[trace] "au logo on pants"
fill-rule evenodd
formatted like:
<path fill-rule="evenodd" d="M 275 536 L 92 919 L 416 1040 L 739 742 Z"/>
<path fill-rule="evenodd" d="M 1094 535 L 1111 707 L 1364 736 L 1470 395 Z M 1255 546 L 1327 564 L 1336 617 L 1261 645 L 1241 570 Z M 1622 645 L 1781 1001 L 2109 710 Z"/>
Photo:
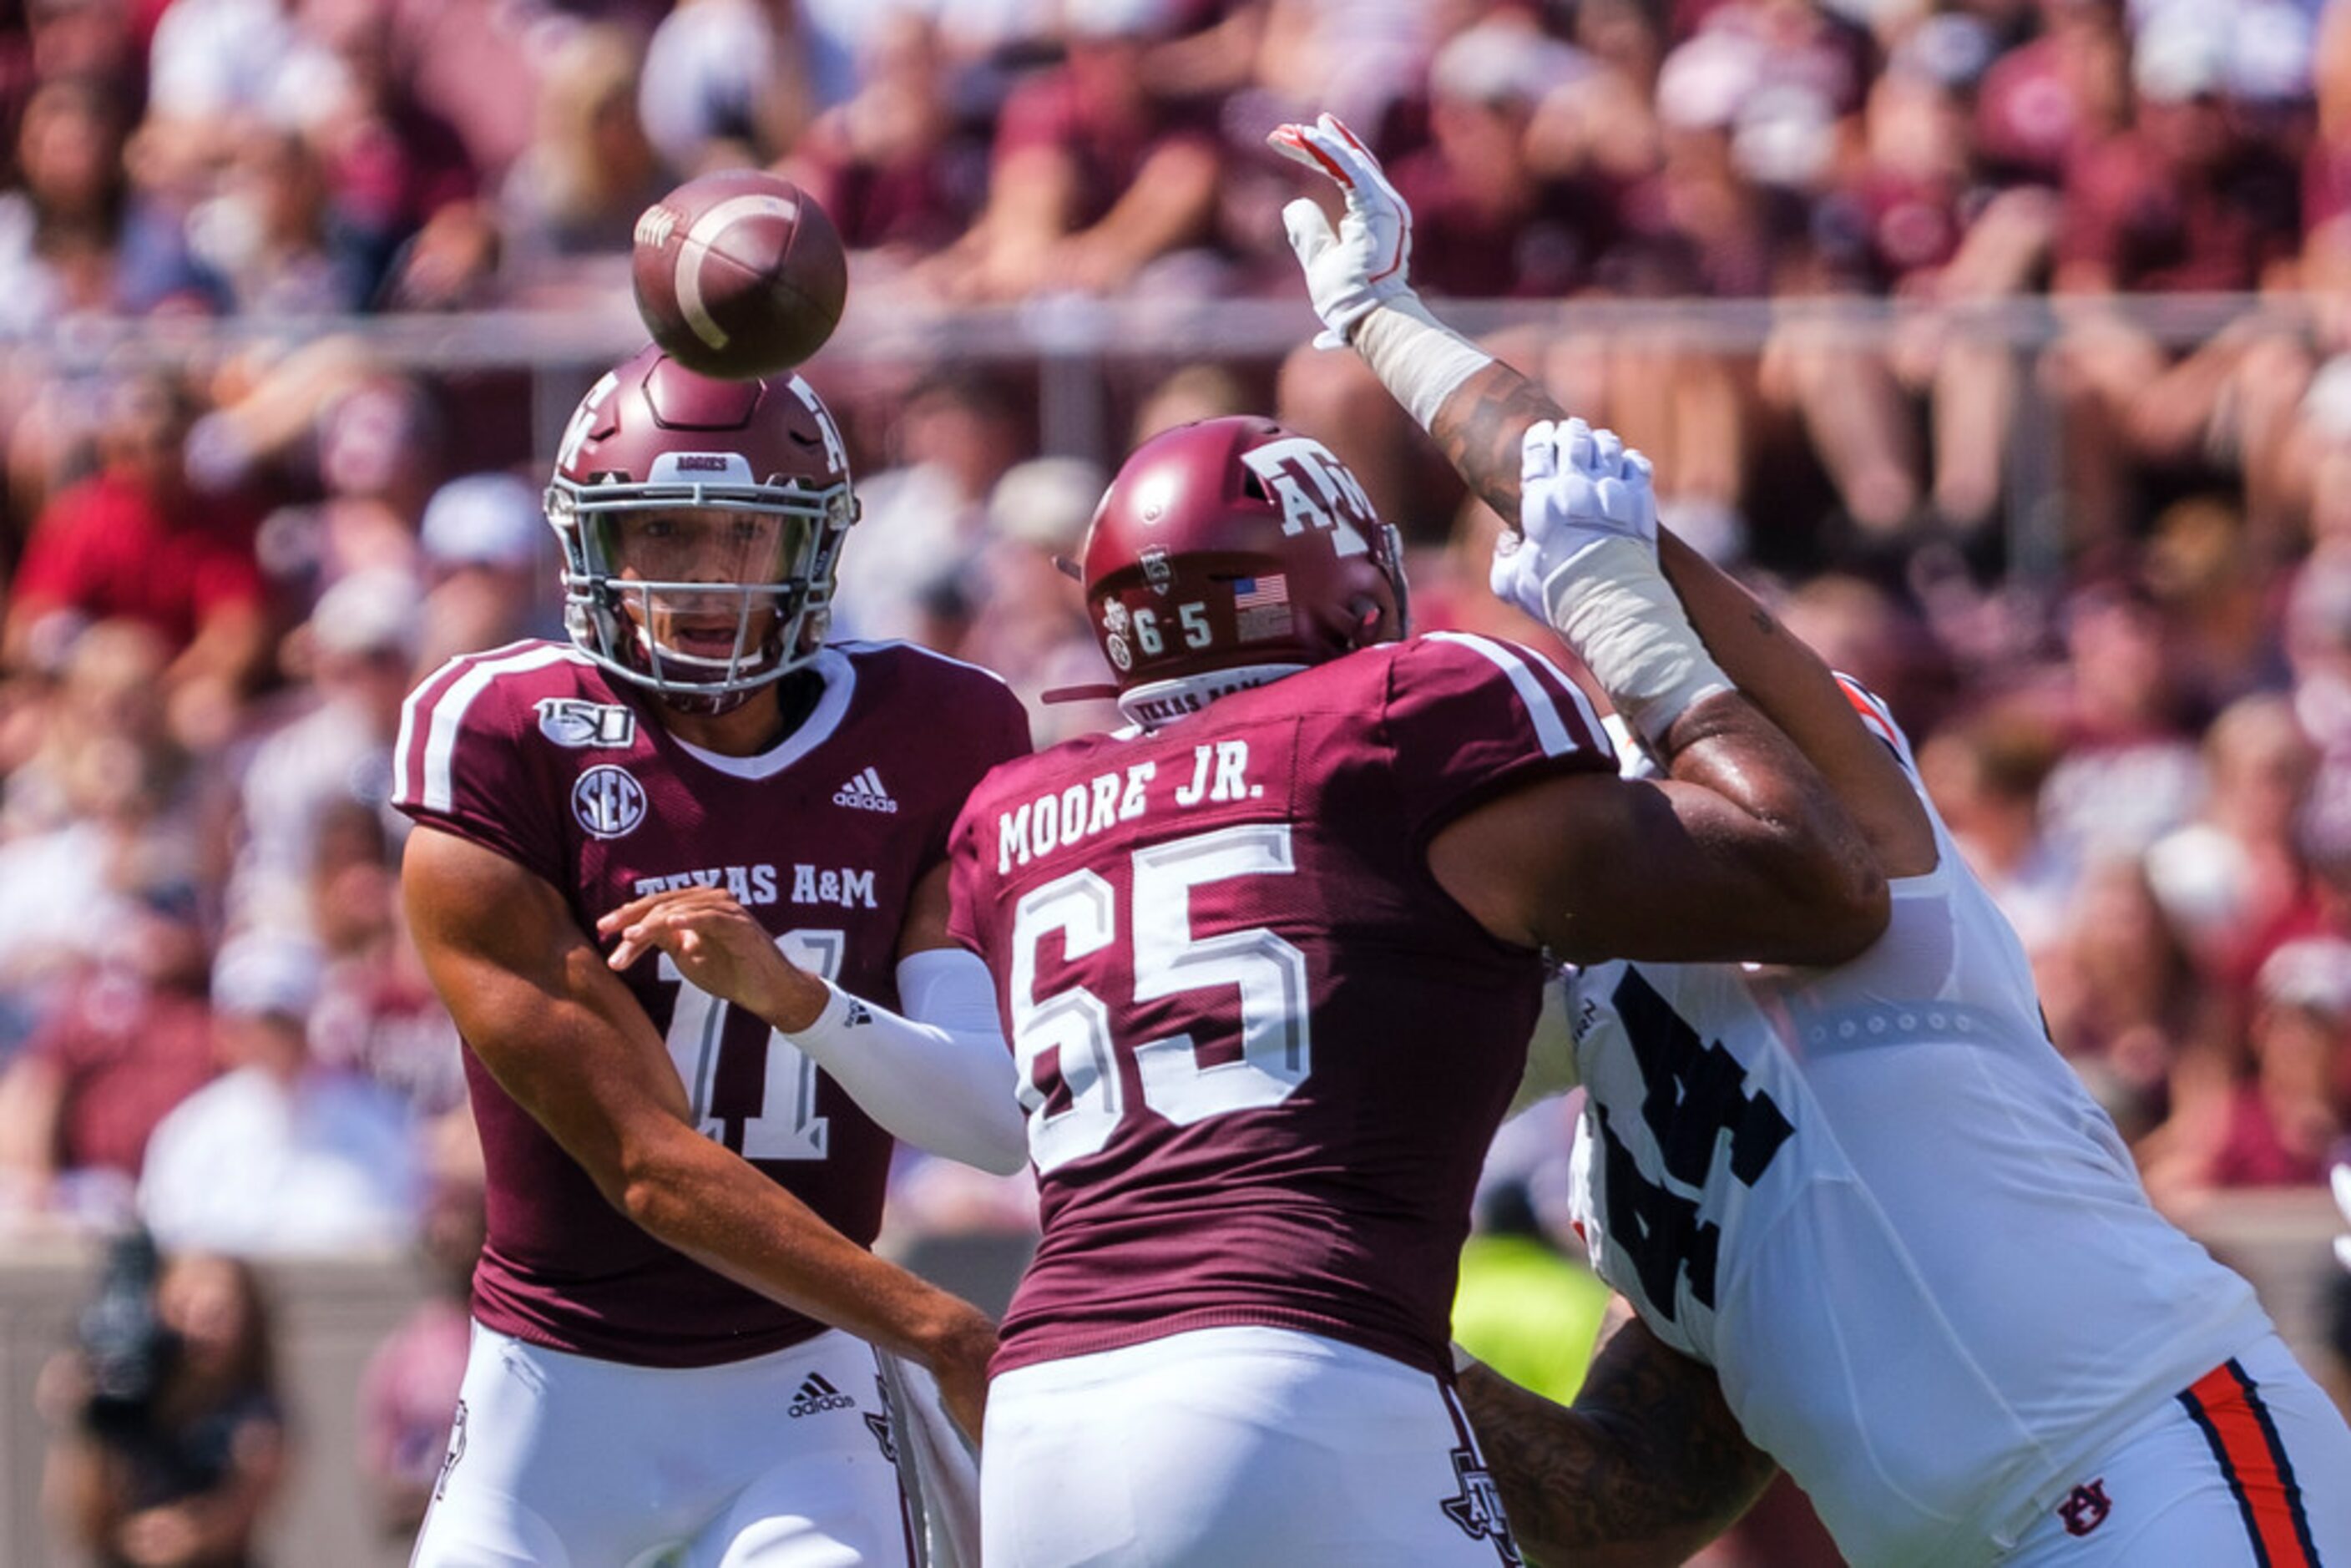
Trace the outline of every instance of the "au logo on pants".
<path fill-rule="evenodd" d="M 2086 1536 L 2105 1521 L 2111 1511 L 2111 1502 L 2105 1494 L 2103 1478 L 2075 1486 L 2058 1510 L 2067 1533 L 2076 1537 Z"/>

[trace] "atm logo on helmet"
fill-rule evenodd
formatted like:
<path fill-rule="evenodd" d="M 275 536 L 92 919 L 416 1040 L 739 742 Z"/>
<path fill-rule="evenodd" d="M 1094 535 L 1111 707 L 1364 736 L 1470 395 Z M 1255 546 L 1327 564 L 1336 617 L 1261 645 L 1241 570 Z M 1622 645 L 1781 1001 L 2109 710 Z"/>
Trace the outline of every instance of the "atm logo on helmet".
<path fill-rule="evenodd" d="M 1284 513 L 1284 534 L 1293 536 L 1310 528 L 1331 534 L 1335 552 L 1343 557 L 1368 553 L 1368 536 L 1380 526 L 1366 493 L 1351 471 L 1318 442 L 1299 435 L 1269 442 L 1241 454 L 1242 461 L 1261 479 Z"/>

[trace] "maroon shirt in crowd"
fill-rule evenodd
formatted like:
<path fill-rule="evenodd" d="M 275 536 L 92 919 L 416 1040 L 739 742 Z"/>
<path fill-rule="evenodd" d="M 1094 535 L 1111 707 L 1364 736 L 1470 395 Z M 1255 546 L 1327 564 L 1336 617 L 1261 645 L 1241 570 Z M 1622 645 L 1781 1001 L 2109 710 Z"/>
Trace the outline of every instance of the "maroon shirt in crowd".
<path fill-rule="evenodd" d="M 57 1074 L 63 1091 L 54 1155 L 58 1170 L 110 1169 L 136 1179 L 151 1134 L 165 1114 L 214 1077 L 216 1068 L 209 1009 L 200 998 L 152 988 L 134 978 L 99 974 L 79 984 L 27 1045 L 27 1052 Z"/>
<path fill-rule="evenodd" d="M 2319 141 L 2313 146 L 2305 160 L 2303 193 L 2304 233 L 2312 232 L 2351 213 L 2351 141 L 2336 143 Z"/>
<path fill-rule="evenodd" d="M 1439 887 L 1424 862 L 1429 837 L 1476 801 L 1550 771 L 1614 768 L 1609 748 L 1572 685 L 1540 657 L 1505 643 L 1447 633 L 1363 652 L 1220 701 L 1165 728 L 1077 740 L 993 771 L 955 827 L 953 926 L 990 965 L 1022 1075 L 1044 1235 L 1006 1320 L 996 1372 L 1218 1325 L 1267 1324 L 1330 1336 L 1443 1375 L 1458 1259 L 1484 1152 L 1519 1080 L 1543 977 L 1538 955 L 1496 941 Z"/>
<path fill-rule="evenodd" d="M 1916 274 L 1940 268 L 1956 254 L 1964 225 L 1959 210 L 1960 192 L 1943 182 L 1908 177 L 1880 169 L 1866 169 L 1823 196 L 1815 214 L 1814 233 L 1824 259 L 1835 271 L 1861 286 L 1882 291 L 1893 289 Z"/>
<path fill-rule="evenodd" d="M 1525 209 L 1499 213 L 1481 204 L 1441 152 L 1430 148 L 1401 159 L 1391 176 L 1415 216 L 1413 277 L 1424 292 L 1460 298 L 1560 298 L 1587 283 L 1596 257 L 1611 243 L 1617 193 L 1597 179 L 1542 182 L 1536 186 Z"/>
<path fill-rule="evenodd" d="M 254 518 L 238 503 L 195 495 L 176 498 L 167 508 L 133 478 L 103 472 L 57 496 L 37 524 L 10 591 L 19 606 L 69 607 L 94 620 L 123 618 L 155 629 L 175 653 L 192 643 L 203 623 L 217 610 L 259 604 L 262 582 L 253 551 Z"/>
<path fill-rule="evenodd" d="M 1124 110 L 1094 100 L 1071 71 L 1066 68 L 1024 82 L 1008 98 L 997 130 L 994 156 L 998 164 L 1013 153 L 1040 147 L 1058 150 L 1072 160 L 1078 181 L 1067 223 L 1071 229 L 1088 227 L 1102 219 L 1134 183 L 1147 160 L 1164 147 L 1186 141 L 1214 152 L 1218 145 L 1207 120 L 1186 107 L 1151 102 Z"/>
<path fill-rule="evenodd" d="M 1974 143 L 1979 156 L 2006 180 L 2061 184 L 2069 163 L 2094 132 L 2092 107 L 2083 100 L 2079 43 L 2068 38 L 2043 37 L 2001 54 L 1986 70 L 1975 100 Z"/>
<path fill-rule="evenodd" d="M 2259 287 L 2265 266 L 2291 255 L 2301 236 L 2296 172 L 2254 148 L 2209 174 L 2184 173 L 2171 167 L 2146 138 L 2130 132 L 2110 140 L 2079 158 L 2066 183 L 2060 248 L 2062 261 L 2098 266 L 2121 290 L 2151 292 L 2241 291 Z"/>
<path fill-rule="evenodd" d="M 896 951 L 909 894 L 946 853 L 948 828 L 970 788 L 990 765 L 1028 750 L 1026 715 L 1008 687 L 981 671 L 901 644 L 828 648 L 810 664 L 825 692 L 796 733 L 758 758 L 722 758 L 685 747 L 639 701 L 569 645 L 531 641 L 448 664 L 411 696 L 399 743 L 395 805 L 414 819 L 504 854 L 560 890 L 583 932 L 611 909 L 664 886 L 726 886 L 794 956 L 858 996 L 894 1008 Z M 486 1163 L 488 1239 L 475 1276 L 474 1315 L 488 1328 L 554 1348 L 642 1365 L 702 1366 L 764 1354 L 810 1337 L 824 1326 L 699 1266 L 629 1222 L 535 1119 L 503 1091 L 469 1049 L 465 1061 Z M 836 1084 L 752 1017 L 682 986 L 667 959 L 648 956 L 622 977 L 670 1047 L 704 1132 L 740 1154 L 852 1239 L 869 1245 L 879 1227 L 892 1141 Z"/>

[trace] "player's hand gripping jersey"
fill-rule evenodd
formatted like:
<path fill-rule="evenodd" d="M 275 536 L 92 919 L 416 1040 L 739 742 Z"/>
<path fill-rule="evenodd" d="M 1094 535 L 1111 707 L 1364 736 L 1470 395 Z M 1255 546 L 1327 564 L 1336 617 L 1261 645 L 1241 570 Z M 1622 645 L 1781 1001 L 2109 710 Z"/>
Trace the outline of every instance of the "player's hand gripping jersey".
<path fill-rule="evenodd" d="M 956 932 L 989 960 L 1019 1065 L 1043 1208 L 1044 1239 L 1004 1325 L 998 1371 L 1209 1327 L 1267 1324 L 1343 1340 L 1434 1373 L 1447 1368 L 1447 1322 L 1472 1187 L 1489 1139 L 1513 1090 L 1541 988 L 1539 956 L 1490 937 L 1433 880 L 1422 852 L 1434 831 L 1470 805 L 1545 770 L 1614 768 L 1609 744 L 1575 689 L 1539 654 L 1484 638 L 1442 634 L 1373 648 L 1217 701 L 1204 712 L 1155 730 L 1093 737 L 998 768 L 980 788 L 955 831 Z"/>
<path fill-rule="evenodd" d="M 561 891 L 583 932 L 603 914 L 651 891 L 698 883 L 726 887 L 797 961 L 859 997 L 894 1008 L 897 945 L 910 887 L 945 856 L 949 826 L 970 788 L 991 765 L 1028 750 L 1026 716 L 1010 690 L 987 674 L 902 644 L 836 644 L 810 662 L 824 688 L 810 716 L 781 744 L 759 757 L 726 758 L 683 744 L 571 645 L 526 643 L 451 662 L 410 697 L 399 740 L 395 806 L 419 821 L 459 834 L 515 861 Z M 683 1366 L 741 1360 L 807 1339 L 822 1326 L 688 1261 L 624 1218 L 538 1122 L 508 1097 L 469 1051 L 465 1061 L 488 1166 L 488 1239 L 475 1274 L 474 1312 L 486 1327 L 537 1343 L 636 1364 Z M 667 957 L 637 963 L 623 977 L 667 1046 L 703 1130 L 758 1166 L 852 1239 L 870 1244 L 879 1226 L 891 1141 L 823 1072 L 759 1020 L 682 983 Z"/>
<path fill-rule="evenodd" d="M 1574 1205 L 1596 1268 L 1667 1343 L 1713 1366 L 1740 1423 L 1802 1485 L 1849 1560 L 1923 1567 L 1989 1561 L 2075 1483 L 2074 1469 L 2142 1416 L 2265 1334 L 2270 1327 L 2248 1284 L 2152 1211 L 2118 1133 L 2046 1040 L 2024 952 L 1936 817 L 1937 869 L 1894 883 L 1892 925 L 1869 953 L 1832 971 L 1611 962 L 1573 976 L 1567 1007 L 1586 1103 L 1575 1146 Z M 1915 759 L 1881 703 L 1848 682 L 1847 694 L 1917 785 Z"/>

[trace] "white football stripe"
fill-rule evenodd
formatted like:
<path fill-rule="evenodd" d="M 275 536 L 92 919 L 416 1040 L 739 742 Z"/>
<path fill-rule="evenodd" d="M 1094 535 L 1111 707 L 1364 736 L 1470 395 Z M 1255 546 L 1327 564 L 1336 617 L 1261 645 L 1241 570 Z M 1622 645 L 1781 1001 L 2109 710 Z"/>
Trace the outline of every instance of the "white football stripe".
<path fill-rule="evenodd" d="M 453 763 L 455 747 L 468 706 L 499 675 L 527 672 L 580 657 L 571 647 L 563 645 L 546 645 L 509 658 L 488 660 L 467 670 L 434 703 L 425 741 L 423 797 L 419 804 L 427 810 L 449 811 L 454 809 Z"/>
<path fill-rule="evenodd" d="M 395 766 L 392 800 L 395 805 L 405 803 L 408 796 L 408 760 L 411 755 L 416 714 L 424 691 L 439 675 L 436 670 L 435 674 L 418 685 L 403 702 L 394 748 Z"/>
<path fill-rule="evenodd" d="M 776 215 L 789 223 L 797 219 L 797 203 L 773 194 L 748 193 L 716 204 L 698 218 L 688 230 L 681 248 L 676 296 L 682 315 L 698 338 L 714 349 L 724 349 L 730 335 L 711 318 L 703 298 L 701 272 L 705 253 L 731 225 L 746 217 L 759 214 Z"/>
<path fill-rule="evenodd" d="M 395 770 L 392 802 L 397 806 L 415 803 L 409 788 L 418 715 L 427 712 L 444 692 L 444 678 L 468 664 L 469 660 L 507 658 L 516 650 L 538 645 L 527 638 L 477 653 L 452 657 L 414 687 L 402 702 L 401 720 L 394 745 Z M 427 693 L 434 694 L 428 703 Z"/>

